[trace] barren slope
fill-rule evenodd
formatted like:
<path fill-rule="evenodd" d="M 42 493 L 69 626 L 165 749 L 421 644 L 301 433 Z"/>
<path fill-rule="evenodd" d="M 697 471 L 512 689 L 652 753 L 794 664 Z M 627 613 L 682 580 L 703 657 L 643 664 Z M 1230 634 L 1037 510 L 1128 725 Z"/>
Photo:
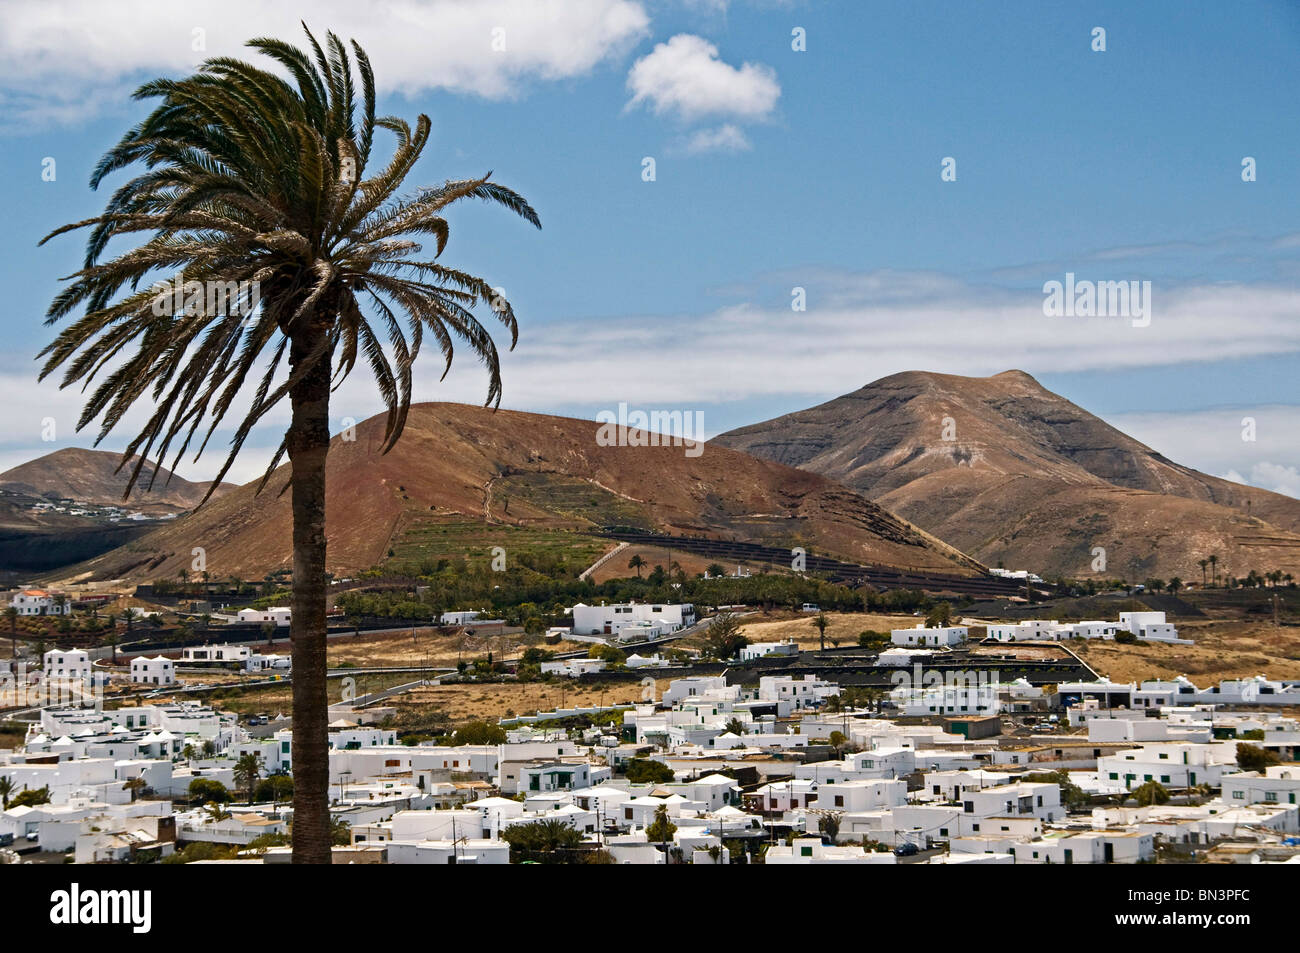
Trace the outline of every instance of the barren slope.
<path fill-rule="evenodd" d="M 1217 553 L 1220 572 L 1246 573 L 1249 569 L 1300 572 L 1300 500 L 1216 478 L 1173 462 L 1045 388 L 1020 370 L 983 378 L 911 372 L 890 376 L 825 404 L 721 435 L 712 442 L 825 475 L 861 491 L 892 511 L 987 563 L 1075 576 L 1091 575 L 1096 546 L 1106 549 L 1106 576 L 1180 575 L 1185 579 L 1199 578 L 1198 560 Z"/>
<path fill-rule="evenodd" d="M 383 418 L 378 416 L 358 425 L 353 442 L 335 438 L 328 462 L 327 526 L 330 568 L 337 573 L 355 572 L 379 564 L 408 540 L 447 526 L 474 524 L 495 528 L 477 537 L 485 544 L 498 532 L 505 546 L 513 533 L 540 530 L 583 533 L 611 525 L 787 546 L 800 545 L 850 561 L 960 573 L 979 571 L 974 561 L 880 508 L 862 496 L 813 473 L 786 467 L 711 445 L 698 458 L 687 457 L 682 447 L 600 447 L 595 422 L 451 404 L 424 404 L 413 407 L 403 437 L 388 455 L 379 455 Z M 132 543 L 76 568 L 74 574 L 140 579 L 172 576 L 190 566 L 193 547 L 205 549 L 208 571 L 215 579 L 235 575 L 250 579 L 290 564 L 290 514 L 288 494 L 277 495 L 289 473 L 285 466 L 260 496 L 251 483 Z M 487 545 L 476 545 L 467 556 L 488 559 Z"/>
<path fill-rule="evenodd" d="M 44 499 L 66 499 L 103 506 L 121 506 L 158 514 L 188 510 L 199 503 L 210 484 L 191 482 L 160 469 L 151 489 L 149 483 L 155 468 L 150 462 L 146 464 L 128 503 L 124 503 L 123 498 L 134 460 L 119 469 L 122 459 L 118 453 L 66 447 L 0 473 L 0 489 Z M 227 483 L 216 492 L 222 493 L 234 488 Z"/>

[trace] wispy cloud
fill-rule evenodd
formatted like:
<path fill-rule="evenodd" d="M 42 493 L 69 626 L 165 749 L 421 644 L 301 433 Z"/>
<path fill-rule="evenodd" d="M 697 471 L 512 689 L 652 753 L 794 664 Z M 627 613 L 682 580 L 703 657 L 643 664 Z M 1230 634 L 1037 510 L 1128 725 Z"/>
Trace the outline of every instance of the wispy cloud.
<path fill-rule="evenodd" d="M 1115 318 L 1046 318 L 1040 294 L 978 285 L 931 273 L 798 271 L 792 270 L 740 300 L 706 313 L 610 315 L 599 320 L 524 325 L 518 349 L 502 356 L 506 407 L 560 413 L 576 404 L 575 391 L 559 382 L 581 382 L 582 400 L 596 406 L 616 406 L 620 400 L 690 408 L 777 398 L 809 403 L 850 391 L 874 379 L 911 368 L 981 376 L 1017 367 L 1038 375 L 1074 371 L 1129 370 L 1300 352 L 1300 289 L 1267 285 L 1186 285 L 1153 289 L 1154 313 L 1148 328 Z M 1296 409 L 1261 410 L 1254 443 L 1240 441 L 1242 411 L 1224 410 L 1215 418 L 1180 415 L 1137 415 L 1109 420 L 1170 457 L 1216 473 L 1251 473 L 1254 465 L 1300 466 Z M 0 373 L 0 404 L 13 409 L 0 421 L 0 448 L 51 450 L 39 440 L 44 417 L 56 417 L 61 441 L 87 442 L 71 434 L 82 400 L 80 394 L 33 386 L 31 371 Z M 440 385 L 435 360 L 429 356 L 417 376 L 415 399 L 481 402 L 486 391 L 483 372 L 472 363 L 458 363 Z M 358 372 L 341 387 L 331 401 L 336 429 L 344 416 L 361 420 L 381 410 L 372 382 Z M 258 432 L 265 444 L 275 443 L 287 422 L 287 406 L 268 416 Z M 790 308 L 796 286 L 806 295 L 807 311 Z M 211 459 L 219 460 L 221 441 L 213 440 Z M 129 432 L 143 411 L 124 422 L 123 432 Z"/>
<path fill-rule="evenodd" d="M 728 123 L 717 127 L 697 130 L 686 139 L 681 148 L 687 154 L 694 155 L 718 152 L 737 152 L 750 150 L 751 145 L 743 130 L 733 124 Z"/>

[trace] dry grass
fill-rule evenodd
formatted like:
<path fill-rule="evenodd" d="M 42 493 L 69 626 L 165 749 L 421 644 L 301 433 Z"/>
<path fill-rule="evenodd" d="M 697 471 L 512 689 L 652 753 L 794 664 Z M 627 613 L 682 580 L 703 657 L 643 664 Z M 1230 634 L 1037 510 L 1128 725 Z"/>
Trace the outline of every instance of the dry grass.
<path fill-rule="evenodd" d="M 759 614 L 744 617 L 741 621 L 744 635 L 752 642 L 771 642 L 790 639 L 798 643 L 802 650 L 820 647 L 819 633 L 812 623 L 815 614 L 782 612 L 769 615 Z M 837 638 L 841 647 L 856 645 L 860 632 L 867 630 L 884 633 L 887 638 L 893 628 L 910 628 L 923 619 L 917 616 L 867 613 L 848 613 L 826 612 L 829 623 L 826 632 L 827 645 L 832 646 Z"/>
<path fill-rule="evenodd" d="M 728 573 L 736 571 L 738 563 L 690 553 L 684 550 L 644 544 L 635 544 L 629 546 L 598 569 L 591 577 L 593 581 L 599 583 L 611 579 L 635 577 L 637 572 L 627 565 L 634 555 L 640 555 L 647 565 L 640 570 L 643 578 L 658 565 L 667 569 L 671 562 L 677 563 L 688 577 L 705 572 L 709 566 L 716 563 L 723 566 Z M 770 567 L 765 564 L 744 561 L 738 564 L 756 573 Z"/>
<path fill-rule="evenodd" d="M 363 634 L 358 638 L 331 639 L 328 648 L 328 663 L 332 667 L 348 664 L 364 667 L 409 667 L 413 666 L 454 667 L 459 659 L 470 661 L 492 652 L 495 659 L 518 657 L 526 647 L 521 634 L 461 636 L 457 634 L 441 635 L 433 628 L 417 628 L 413 639 L 409 632 L 369 635 Z M 588 643 L 570 642 L 566 640 L 554 645 L 544 645 L 538 642 L 538 646 L 548 651 L 566 652 L 590 649 Z"/>
<path fill-rule="evenodd" d="M 1263 675 L 1278 679 L 1300 679 L 1300 627 L 1274 627 L 1271 623 L 1228 621 L 1178 622 L 1179 636 L 1196 640 L 1193 646 L 1164 645 L 1145 643 L 1127 645 L 1111 642 L 1091 641 L 1082 645 L 1070 643 L 1085 661 L 1099 672 L 1117 681 L 1169 678 L 1182 674 L 1204 687 L 1223 679 Z"/>
<path fill-rule="evenodd" d="M 558 707 L 589 706 L 604 704 L 634 703 L 640 700 L 641 686 L 636 682 L 619 682 L 606 685 L 568 683 L 527 683 L 501 682 L 503 683 L 457 684 L 419 688 L 389 702 L 407 717 L 423 714 L 442 713 L 454 723 L 475 719 L 495 720 L 504 717 L 554 710 Z M 659 680 L 656 689 L 661 693 L 668 685 L 668 680 Z"/>

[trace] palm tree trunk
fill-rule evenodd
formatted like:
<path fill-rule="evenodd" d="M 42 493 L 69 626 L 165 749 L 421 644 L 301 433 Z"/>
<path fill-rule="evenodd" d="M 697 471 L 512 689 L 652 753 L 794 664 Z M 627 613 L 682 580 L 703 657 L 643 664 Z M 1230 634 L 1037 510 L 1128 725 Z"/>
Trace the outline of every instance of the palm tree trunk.
<path fill-rule="evenodd" d="M 293 581 L 291 605 L 292 687 L 292 770 L 294 782 L 292 856 L 293 863 L 329 864 L 331 860 L 330 816 L 328 805 L 328 766 L 326 658 L 326 603 L 325 466 L 329 443 L 328 411 L 330 360 L 322 359 L 291 391 L 292 423 L 285 440 L 291 463 Z M 299 334 L 291 342 L 291 365 L 303 361 L 319 340 L 308 334 Z"/>

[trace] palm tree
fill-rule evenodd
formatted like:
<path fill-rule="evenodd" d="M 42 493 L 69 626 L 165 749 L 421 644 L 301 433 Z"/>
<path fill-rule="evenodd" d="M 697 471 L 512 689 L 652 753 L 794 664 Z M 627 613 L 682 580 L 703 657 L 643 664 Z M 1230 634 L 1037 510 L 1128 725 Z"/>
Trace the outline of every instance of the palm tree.
<path fill-rule="evenodd" d="M 17 659 L 18 653 L 16 625 L 19 613 L 16 607 L 10 605 L 4 609 L 4 614 L 9 623 L 11 642 L 11 653 L 13 658 Z"/>
<path fill-rule="evenodd" d="M 641 578 L 641 572 L 643 567 L 647 565 L 645 559 L 639 554 L 635 554 L 629 561 L 628 568 L 633 568 L 636 570 L 638 578 Z"/>
<path fill-rule="evenodd" d="M 253 804 L 255 785 L 261 774 L 263 763 L 262 756 L 255 753 L 245 753 L 237 759 L 233 772 L 233 778 L 236 783 L 246 789 L 248 796 L 248 804 Z"/>
<path fill-rule="evenodd" d="M 455 337 L 463 340 L 489 371 L 487 405 L 499 405 L 502 385 L 496 343 L 472 310 L 484 302 L 516 341 L 517 325 L 511 304 L 484 279 L 431 260 L 412 260 L 423 248 L 412 238 L 431 235 L 438 258 L 450 237 L 444 210 L 467 197 L 497 203 L 540 228 L 538 215 L 520 195 L 483 177 L 445 183 L 404 198 L 395 197 L 429 141 L 431 121 L 420 114 L 414 129 L 397 117 L 376 117 L 373 71 L 364 50 L 328 33 L 325 50 L 309 31 L 307 50 L 270 37 L 248 42 L 287 71 L 293 82 L 238 59 L 209 58 L 192 77 L 146 83 L 135 96 L 162 102 L 101 159 L 90 179 L 95 188 L 111 173 L 139 162 L 148 167 L 116 191 L 103 214 L 52 233 L 92 226 L 84 266 L 52 303 L 47 318 L 54 322 L 84 305 L 85 313 L 45 348 L 42 378 L 67 365 L 60 386 L 87 386 L 108 363 L 114 369 L 91 390 L 77 429 L 99 419 L 101 440 L 146 391 L 151 415 L 126 448 L 122 466 L 139 452 L 127 483 L 131 492 L 147 458 L 176 460 L 193 446 L 198 456 L 241 392 L 252 399 L 208 494 L 220 484 L 254 425 L 287 398 L 292 421 L 259 486 L 264 487 L 287 454 L 292 515 L 292 612 L 295 863 L 330 862 L 325 636 L 326 604 L 325 464 L 329 446 L 329 395 L 362 357 L 375 377 L 387 412 L 380 451 L 389 451 L 402 434 L 412 394 L 412 368 L 426 334 L 433 336 L 449 370 Z M 170 270 L 179 288 L 239 288 L 232 308 L 186 300 L 184 308 L 167 307 L 182 294 L 137 287 Z M 366 178 L 376 129 L 392 132 L 397 143 L 389 164 Z M 111 239 L 138 232 L 153 233 L 144 244 L 101 263 Z M 245 387 L 250 373 L 261 375 L 249 394 Z M 288 374 L 276 376 L 287 357 Z"/>
<path fill-rule="evenodd" d="M 0 810 L 8 810 L 9 806 L 9 800 L 15 789 L 15 784 L 8 776 L 0 776 Z"/>
<path fill-rule="evenodd" d="M 1213 585 L 1217 585 L 1217 567 L 1218 559 L 1217 554 L 1212 554 L 1207 558 L 1211 566 L 1211 577 Z"/>
<path fill-rule="evenodd" d="M 1202 572 L 1202 586 L 1206 586 L 1206 571 L 1209 564 L 1209 559 L 1200 559 L 1198 564 Z"/>
<path fill-rule="evenodd" d="M 123 783 L 122 788 L 130 792 L 132 804 L 136 801 L 138 794 L 146 788 L 147 784 L 143 777 L 136 776 Z"/>
<path fill-rule="evenodd" d="M 824 651 L 825 647 L 825 631 L 829 624 L 829 619 L 824 612 L 820 612 L 811 620 L 811 624 L 819 631 L 820 650 Z"/>

